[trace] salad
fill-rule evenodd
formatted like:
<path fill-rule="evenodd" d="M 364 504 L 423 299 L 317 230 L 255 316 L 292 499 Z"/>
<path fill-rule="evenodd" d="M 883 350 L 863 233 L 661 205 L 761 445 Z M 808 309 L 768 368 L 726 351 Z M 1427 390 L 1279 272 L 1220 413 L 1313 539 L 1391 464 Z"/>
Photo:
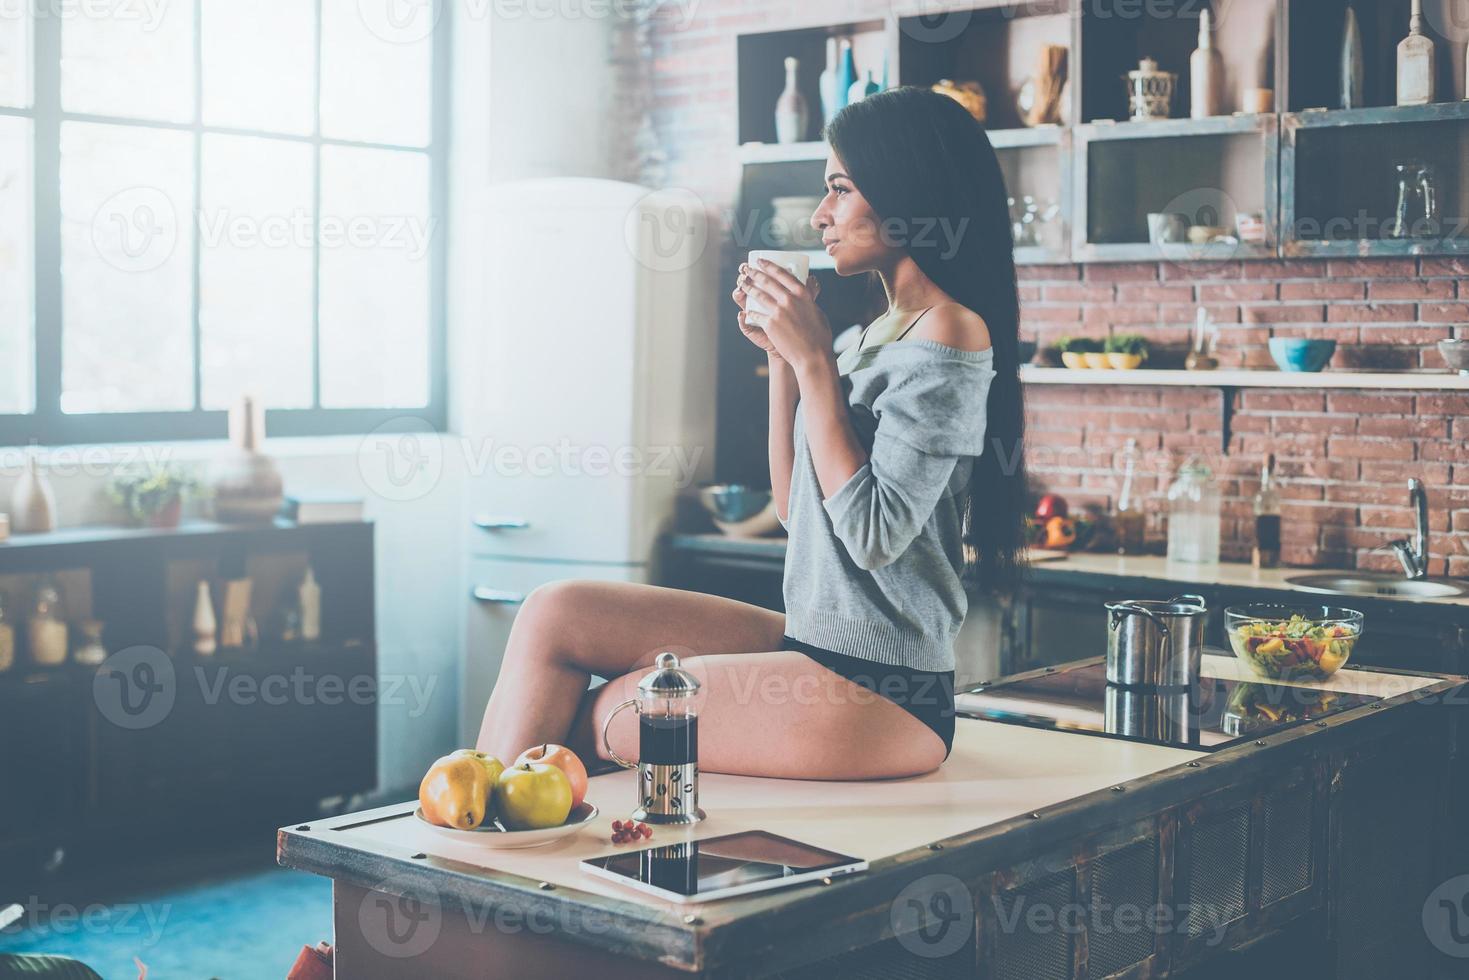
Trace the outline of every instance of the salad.
<path fill-rule="evenodd" d="M 1236 654 L 1260 674 L 1272 679 L 1313 678 L 1320 679 L 1330 676 L 1346 663 L 1361 633 L 1361 615 L 1348 610 L 1340 610 L 1349 615 L 1335 622 L 1292 613 L 1288 618 L 1251 617 L 1229 609 L 1227 616 L 1230 640 Z"/>

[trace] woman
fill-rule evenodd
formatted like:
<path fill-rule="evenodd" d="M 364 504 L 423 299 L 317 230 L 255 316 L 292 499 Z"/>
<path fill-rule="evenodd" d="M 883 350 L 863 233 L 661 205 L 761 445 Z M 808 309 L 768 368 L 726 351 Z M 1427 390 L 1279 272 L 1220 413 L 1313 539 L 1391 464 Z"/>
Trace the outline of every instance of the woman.
<path fill-rule="evenodd" d="M 953 640 L 968 608 L 961 575 L 984 586 L 1001 586 L 1014 573 L 1021 544 L 1023 481 L 1015 274 L 1005 186 L 984 129 L 954 101 L 926 90 L 900 87 L 844 108 L 829 125 L 825 196 L 812 218 L 840 275 L 874 274 L 881 281 L 889 307 L 839 359 L 833 356 L 832 330 L 815 301 L 819 292 L 773 264 L 741 268 L 734 298 L 744 336 L 766 352 L 770 369 L 770 471 L 777 513 L 790 535 L 784 581 L 786 615 L 722 597 L 633 584 L 566 580 L 533 590 L 515 621 L 496 688 L 487 707 L 478 747 L 508 761 L 529 745 L 552 740 L 607 759 L 599 737 L 602 722 L 636 687 L 659 653 L 671 649 L 704 681 L 699 760 L 703 771 L 814 779 L 893 778 L 932 771 L 949 755 L 953 735 Z M 637 757 L 636 718 L 624 711 L 612 721 L 612 744 L 623 757 Z M 770 314 L 754 318 L 745 311 L 751 299 Z M 588 691 L 592 676 L 610 680 Z M 965 542 L 978 554 L 966 563 Z"/>

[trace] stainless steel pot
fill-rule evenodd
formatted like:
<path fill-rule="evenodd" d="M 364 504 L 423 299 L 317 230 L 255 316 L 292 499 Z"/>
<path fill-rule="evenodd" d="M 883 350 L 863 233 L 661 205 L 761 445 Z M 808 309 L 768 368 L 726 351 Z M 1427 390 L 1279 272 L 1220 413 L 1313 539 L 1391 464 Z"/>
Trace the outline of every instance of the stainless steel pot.
<path fill-rule="evenodd" d="M 1200 672 L 1206 614 L 1205 599 L 1195 594 L 1182 594 L 1165 601 L 1129 600 L 1105 603 L 1109 614 L 1106 677 L 1108 683 L 1132 687 L 1183 688 L 1192 686 Z"/>
<path fill-rule="evenodd" d="M 1189 690 L 1153 690 L 1107 685 L 1105 693 L 1105 732 L 1179 745 L 1194 745 L 1199 743 L 1197 712 Z"/>

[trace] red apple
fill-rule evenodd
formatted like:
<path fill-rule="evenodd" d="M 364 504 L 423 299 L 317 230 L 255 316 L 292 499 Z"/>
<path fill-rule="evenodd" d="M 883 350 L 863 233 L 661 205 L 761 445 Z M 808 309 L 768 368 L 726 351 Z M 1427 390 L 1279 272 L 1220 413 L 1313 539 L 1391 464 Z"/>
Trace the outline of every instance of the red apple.
<path fill-rule="evenodd" d="M 521 766 L 527 763 L 545 763 L 553 766 L 565 773 L 571 785 L 573 809 L 582 803 L 586 795 L 588 787 L 588 774 L 584 765 L 576 754 L 566 747 L 551 742 L 531 747 L 524 751 L 517 759 L 515 765 Z"/>
<path fill-rule="evenodd" d="M 1064 498 L 1057 494 L 1049 493 L 1041 498 L 1036 507 L 1035 517 L 1043 522 L 1055 516 L 1064 517 L 1068 515 L 1068 507 Z"/>

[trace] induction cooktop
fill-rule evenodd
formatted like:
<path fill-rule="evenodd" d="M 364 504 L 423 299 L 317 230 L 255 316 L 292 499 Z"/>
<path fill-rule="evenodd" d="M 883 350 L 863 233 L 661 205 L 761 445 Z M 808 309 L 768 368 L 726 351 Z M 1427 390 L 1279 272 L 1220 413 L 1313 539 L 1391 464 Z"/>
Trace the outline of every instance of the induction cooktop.
<path fill-rule="evenodd" d="M 1104 660 L 1099 658 L 991 682 L 956 695 L 956 710 L 963 717 L 1206 751 L 1214 751 L 1378 700 L 1371 696 L 1249 680 L 1203 677 L 1192 690 L 1164 691 L 1120 687 L 1106 683 Z"/>

